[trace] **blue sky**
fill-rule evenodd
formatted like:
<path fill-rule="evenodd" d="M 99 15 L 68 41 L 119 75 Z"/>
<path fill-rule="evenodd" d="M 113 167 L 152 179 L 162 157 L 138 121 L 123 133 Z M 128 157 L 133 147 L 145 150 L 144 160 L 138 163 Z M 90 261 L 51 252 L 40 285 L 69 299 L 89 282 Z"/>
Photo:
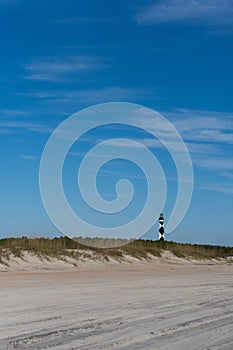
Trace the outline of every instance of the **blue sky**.
<path fill-rule="evenodd" d="M 142 1 L 112 0 L 62 1 L 0 0 L 0 36 L 1 54 L 0 77 L 1 91 L 0 104 L 1 216 L 0 237 L 25 234 L 48 235 L 60 234 L 50 221 L 43 207 L 38 184 L 40 159 L 45 145 L 52 131 L 70 115 L 84 108 L 98 103 L 120 101 L 141 104 L 158 111 L 174 124 L 186 143 L 192 157 L 195 179 L 193 197 L 188 213 L 181 224 L 168 238 L 176 241 L 233 245 L 233 164 L 232 160 L 233 128 L 233 103 L 232 99 L 233 83 L 233 0 L 184 0 Z M 99 188 L 104 198 L 114 199 L 114 182 L 127 171 L 127 175 L 138 188 L 135 194 L 136 204 L 131 214 L 137 213 L 145 194 L 145 185 L 139 172 L 132 164 L 122 162 L 106 165 L 98 180 Z M 139 135 L 162 161 L 167 170 L 169 195 L 164 210 L 165 218 L 169 216 L 174 200 L 176 182 L 174 165 L 168 165 L 171 159 L 153 146 L 148 135 Z M 74 146 L 68 159 L 64 177 L 64 187 L 74 207 L 79 205 L 79 193 L 75 198 L 73 188 L 76 182 L 65 180 L 74 170 L 79 161 Z M 92 142 L 86 142 L 89 146 L 96 140 L 108 138 L 109 134 L 105 129 L 97 131 L 95 138 L 91 134 Z M 138 133 L 131 130 L 124 130 L 123 135 L 139 139 Z M 145 237 L 156 238 L 156 226 Z M 83 216 L 88 216 L 88 211 L 82 207 Z"/>

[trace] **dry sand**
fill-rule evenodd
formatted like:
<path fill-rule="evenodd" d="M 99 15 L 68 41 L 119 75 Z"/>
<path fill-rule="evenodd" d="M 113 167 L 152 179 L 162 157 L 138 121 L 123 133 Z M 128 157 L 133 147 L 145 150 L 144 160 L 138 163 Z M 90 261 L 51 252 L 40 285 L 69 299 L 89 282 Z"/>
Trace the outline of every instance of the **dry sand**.
<path fill-rule="evenodd" d="M 85 349 L 98 350 L 102 349 L 147 350 L 165 349 L 172 350 L 205 350 L 209 349 L 233 350 L 233 280 L 232 276 L 233 264 L 197 264 L 192 263 L 160 262 L 155 261 L 148 263 L 87 265 L 71 270 L 51 272 L 42 271 L 32 272 L 0 272 L 0 350 L 17 349 L 34 350 L 38 349 L 63 350 Z"/>

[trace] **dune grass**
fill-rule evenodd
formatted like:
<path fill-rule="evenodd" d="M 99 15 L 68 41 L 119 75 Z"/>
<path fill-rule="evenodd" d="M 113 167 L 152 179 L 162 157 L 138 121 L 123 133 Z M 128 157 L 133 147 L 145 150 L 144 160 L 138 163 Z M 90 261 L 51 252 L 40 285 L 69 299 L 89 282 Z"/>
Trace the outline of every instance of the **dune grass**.
<path fill-rule="evenodd" d="M 186 244 L 166 241 L 136 240 L 112 240 L 96 238 L 78 238 L 78 242 L 67 237 L 53 238 L 55 239 L 20 237 L 22 238 L 8 238 L 0 240 L 0 263 L 7 263 L 11 256 L 18 257 L 22 259 L 25 251 L 32 253 L 42 258 L 51 258 L 64 259 L 69 257 L 77 260 L 84 257 L 95 259 L 103 259 L 107 261 L 111 258 L 119 260 L 123 260 L 125 255 L 129 255 L 138 259 L 148 259 L 152 256 L 160 257 L 164 251 L 169 251 L 179 258 L 206 259 L 217 259 L 233 257 L 233 247 L 215 246 L 210 245 Z M 113 246 L 119 246 L 115 248 L 100 248 L 104 246 L 107 247 L 111 244 Z M 88 246 L 89 245 L 100 247 L 96 248 Z"/>

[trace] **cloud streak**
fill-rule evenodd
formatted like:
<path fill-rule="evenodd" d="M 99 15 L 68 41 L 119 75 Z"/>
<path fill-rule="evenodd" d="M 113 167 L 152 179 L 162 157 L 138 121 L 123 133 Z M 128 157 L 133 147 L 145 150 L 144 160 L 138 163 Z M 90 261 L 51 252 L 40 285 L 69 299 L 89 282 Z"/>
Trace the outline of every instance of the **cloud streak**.
<path fill-rule="evenodd" d="M 102 58 L 98 57 L 80 57 L 72 56 L 70 57 L 61 58 L 59 57 L 52 57 L 45 60 L 39 60 L 32 63 L 26 64 L 24 66 L 26 73 L 24 77 L 27 80 L 47 81 L 56 82 L 60 82 L 72 79 L 75 74 L 79 74 L 83 72 L 90 71 L 106 67 L 106 64 Z"/>
<path fill-rule="evenodd" d="M 27 160 L 34 160 L 38 159 L 34 156 L 23 154 L 18 155 L 21 156 L 19 157 Z"/>
<path fill-rule="evenodd" d="M 216 171 L 233 170 L 232 154 L 233 134 L 233 113 L 229 113 L 208 111 L 203 111 L 183 109 L 177 109 L 173 112 L 163 113 L 176 127 L 183 137 L 192 156 L 193 163 L 198 167 L 203 169 Z"/>
<path fill-rule="evenodd" d="M 226 144 L 233 144 L 233 113 L 216 112 L 208 111 L 202 111 L 183 109 L 177 109 L 173 112 L 164 112 L 164 115 L 168 117 L 170 121 L 174 124 L 181 134 L 186 141 L 204 142 Z"/>
<path fill-rule="evenodd" d="M 61 18 L 53 20 L 51 21 L 58 24 L 65 24 L 80 23 L 84 23 L 88 24 L 95 23 L 108 23 L 112 22 L 112 19 L 107 18 L 93 17 L 68 17 L 64 18 Z"/>
<path fill-rule="evenodd" d="M 0 110 L 0 117 L 1 119 L 8 118 L 22 117 L 26 117 L 32 114 L 30 112 L 26 110 L 16 109 L 2 109 L 4 110 Z"/>
<path fill-rule="evenodd" d="M 155 89 L 145 88 L 130 87 L 112 86 L 113 87 L 97 88 L 91 89 L 69 90 L 61 90 L 39 91 L 24 93 L 16 93 L 16 95 L 37 99 L 46 104 L 53 104 L 55 108 L 57 103 L 64 105 L 68 104 L 71 105 L 83 103 L 90 105 L 96 103 L 101 103 L 115 101 L 124 101 L 129 100 L 130 102 L 137 99 L 142 98 L 154 98 L 157 92 Z"/>
<path fill-rule="evenodd" d="M 232 184 L 231 186 L 226 186 L 225 184 L 221 184 L 223 185 L 216 183 L 218 184 L 208 185 L 199 186 L 200 189 L 216 192 L 222 192 L 220 193 L 231 194 L 229 195 L 233 194 L 233 188 Z"/>
<path fill-rule="evenodd" d="M 172 112 L 161 112 L 178 130 L 192 156 L 193 163 L 200 168 L 204 168 L 209 171 L 210 170 L 218 171 L 229 170 L 233 169 L 232 160 L 233 128 L 233 114 L 229 113 L 206 111 L 191 110 L 178 108 Z M 141 115 L 143 125 L 153 127 L 156 135 L 165 137 L 169 136 L 169 129 L 164 128 L 164 126 L 154 122 L 153 113 L 147 113 L 142 110 L 142 117 Z M 146 145 L 147 147 L 156 148 L 156 143 L 153 144 L 153 140 L 145 140 Z M 179 152 L 179 144 L 175 143 L 171 143 L 171 147 Z"/>
<path fill-rule="evenodd" d="M 55 129 L 46 125 L 45 125 L 23 121 L 18 122 L 13 120 L 10 121 L 0 121 L 0 133 L 2 134 L 6 134 L 6 135 L 15 133 L 19 132 L 28 131 L 32 132 L 45 134 L 50 133 Z"/>
<path fill-rule="evenodd" d="M 136 19 L 139 24 L 152 24 L 171 23 L 184 22 L 194 22 L 197 24 L 201 24 L 217 26 L 221 25 L 229 25 L 233 26 L 233 0 L 163 0 L 156 4 L 145 8 L 138 14 Z"/>

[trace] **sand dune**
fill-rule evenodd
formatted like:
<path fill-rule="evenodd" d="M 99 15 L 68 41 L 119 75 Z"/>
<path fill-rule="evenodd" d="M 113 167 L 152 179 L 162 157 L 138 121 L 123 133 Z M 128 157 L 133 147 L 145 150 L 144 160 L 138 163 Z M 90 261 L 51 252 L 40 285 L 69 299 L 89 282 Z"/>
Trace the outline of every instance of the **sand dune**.
<path fill-rule="evenodd" d="M 66 255 L 55 258 L 50 256 L 40 256 L 26 251 L 22 252 L 22 256 L 19 257 L 12 255 L 7 259 L 0 261 L 0 272 L 22 272 L 26 271 L 30 272 L 43 271 L 76 271 L 85 268 L 85 269 L 89 268 L 93 269 L 98 268 L 114 267 L 120 265 L 126 265 L 126 266 L 134 264 L 147 267 L 165 265 L 207 265 L 205 264 L 219 265 L 229 263 L 233 264 L 233 258 L 231 256 L 219 259 L 195 259 L 191 257 L 183 258 L 179 258 L 169 251 L 163 251 L 160 258 L 147 253 L 147 259 L 143 258 L 139 259 L 130 255 L 124 254 L 122 258 L 112 257 L 108 256 L 108 260 L 104 259 L 104 255 L 98 255 L 94 252 L 86 250 L 84 255 L 83 252 L 78 259 L 73 258 Z"/>
<path fill-rule="evenodd" d="M 187 350 L 214 349 L 229 350 L 233 348 L 233 335 L 232 331 L 233 317 L 233 291 L 232 265 L 162 264 L 163 265 L 136 263 L 129 265 L 122 264 L 109 266 L 82 267 L 77 271 L 31 273 L 27 272 L 21 273 L 0 273 L 0 350 L 19 349 L 31 350 L 42 349 L 62 350 L 87 349 L 99 350 L 104 349 L 146 350 L 151 349 Z"/>

